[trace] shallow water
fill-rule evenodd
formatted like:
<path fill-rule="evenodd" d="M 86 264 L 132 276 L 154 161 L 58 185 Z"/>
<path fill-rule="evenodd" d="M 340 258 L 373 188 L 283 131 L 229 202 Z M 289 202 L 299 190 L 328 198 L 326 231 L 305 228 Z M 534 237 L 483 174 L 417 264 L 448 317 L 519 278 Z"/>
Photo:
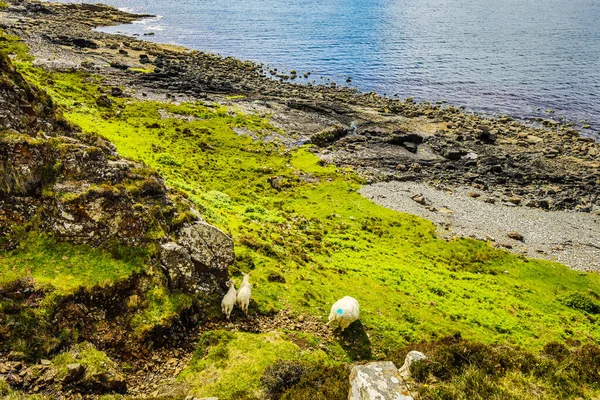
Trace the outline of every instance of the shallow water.
<path fill-rule="evenodd" d="M 154 14 L 162 17 L 126 26 L 102 29 L 111 32 L 138 34 L 153 32 L 155 36 L 142 36 L 147 40 L 179 44 L 192 48 L 267 63 L 280 69 L 296 69 L 300 73 L 314 71 L 310 78 L 322 83 L 321 76 L 343 84 L 351 76 L 351 85 L 363 90 L 433 101 L 445 100 L 475 111 L 506 113 L 520 118 L 539 117 L 557 119 L 564 116 L 583 125 L 582 120 L 588 120 L 594 128 L 583 130 L 588 135 L 597 135 L 600 128 L 600 2 L 593 0 L 331 0 L 244 0 L 221 2 L 205 0 L 91 0 L 92 4 L 99 1 L 137 12 Z"/>

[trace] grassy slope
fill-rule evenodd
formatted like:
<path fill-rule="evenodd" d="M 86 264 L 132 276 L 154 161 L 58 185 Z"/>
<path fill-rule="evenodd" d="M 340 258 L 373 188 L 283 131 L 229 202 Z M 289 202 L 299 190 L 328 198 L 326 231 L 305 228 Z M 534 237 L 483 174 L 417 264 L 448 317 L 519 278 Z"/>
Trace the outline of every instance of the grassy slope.
<path fill-rule="evenodd" d="M 242 114 L 232 109 L 200 103 L 178 105 L 113 98 L 115 104 L 109 109 L 96 106 L 100 79 L 71 73 L 49 75 L 22 63 L 21 68 L 28 77 L 48 90 L 65 109 L 67 117 L 87 131 L 99 133 L 115 143 L 121 155 L 143 161 L 160 171 L 169 185 L 180 189 L 194 200 L 208 221 L 225 229 L 234 237 L 238 259 L 232 273 L 251 270 L 254 286 L 251 313 L 264 312 L 285 308 L 297 313 L 327 317 L 329 305 L 340 296 L 352 295 L 361 302 L 363 324 L 367 333 L 361 340 L 368 351 L 358 354 L 340 341 L 325 346 L 330 361 L 344 362 L 360 357 L 382 357 L 402 345 L 458 332 L 464 337 L 488 343 L 511 343 L 537 349 L 549 342 L 570 339 L 599 342 L 600 334 L 594 317 L 565 305 L 560 301 L 579 291 L 590 298 L 600 291 L 599 275 L 574 272 L 559 264 L 523 258 L 492 248 L 486 243 L 464 239 L 448 242 L 435 238 L 433 224 L 417 217 L 388 210 L 372 203 L 356 193 L 361 181 L 350 171 L 320 165 L 318 159 L 305 149 L 286 151 L 276 145 L 237 135 L 234 129 L 243 127 L 265 137 L 272 131 L 267 119 Z M 256 389 L 261 371 L 277 357 L 293 359 L 307 357 L 300 348 L 281 337 L 239 333 L 222 345 L 218 344 L 204 356 L 206 361 L 221 346 L 236 359 L 261 359 L 259 370 L 246 377 L 249 387 Z M 183 376 L 194 384 L 198 393 L 230 398 L 237 388 L 234 384 L 240 371 L 237 363 L 217 363 L 210 367 L 200 357 Z M 273 189 L 266 180 L 275 176 L 282 177 L 282 190 Z M 269 282 L 267 277 L 275 272 L 285 276 L 286 283 Z M 161 119 L 160 110 L 168 112 L 168 118 Z"/>
<path fill-rule="evenodd" d="M 127 277 L 143 268 L 143 255 L 133 256 L 122 259 L 115 259 L 111 253 L 104 250 L 94 249 L 82 245 L 76 246 L 57 242 L 51 238 L 43 235 L 33 234 L 21 243 L 19 248 L 5 254 L 0 254 L 0 264 L 2 271 L 0 278 L 0 285 L 9 282 L 28 276 L 32 278 L 41 286 L 48 286 L 53 288 L 56 294 L 69 294 L 81 287 L 91 287 L 116 281 Z"/>
<path fill-rule="evenodd" d="M 433 224 L 417 217 L 388 210 L 372 203 L 356 193 L 360 183 L 353 172 L 320 165 L 319 160 L 305 149 L 286 151 L 276 145 L 238 135 L 234 129 L 244 127 L 264 137 L 271 129 L 266 121 L 217 106 L 196 103 L 179 105 L 116 99 L 112 110 L 98 110 L 87 97 L 88 108 L 73 104 L 66 116 L 86 130 L 100 133 L 115 143 L 122 155 L 144 161 L 160 171 L 169 185 L 179 188 L 193 199 L 209 221 L 228 231 L 235 239 L 239 259 L 232 272 L 252 270 L 254 312 L 266 312 L 283 308 L 325 317 L 332 302 L 345 295 L 355 296 L 361 304 L 366 336 L 362 338 L 367 351 L 356 352 L 340 342 L 325 344 L 331 359 L 343 362 L 362 357 L 382 357 L 399 346 L 458 332 L 464 337 L 488 343 L 510 343 L 536 349 L 549 342 L 570 339 L 598 342 L 600 335 L 594 316 L 565 306 L 561 301 L 574 293 L 583 293 L 590 298 L 600 291 L 599 275 L 575 272 L 557 263 L 526 259 L 492 248 L 486 243 L 464 239 L 448 242 L 435 238 Z M 235 363 L 223 363 L 214 381 L 207 386 L 204 379 L 192 379 L 200 394 L 215 394 L 228 398 L 233 395 L 238 371 Z M 282 190 L 272 189 L 267 179 L 281 176 Z M 269 282 L 268 276 L 274 273 L 284 275 L 286 284 Z M 245 354 L 260 359 L 262 352 L 249 345 Z M 289 353 L 282 346 L 282 358 L 297 358 L 300 350 Z M 232 352 L 240 352 L 234 340 L 228 347 Z M 237 341 L 248 340 L 248 334 L 237 334 Z M 160 110 L 167 111 L 168 118 L 161 119 Z M 255 386 L 260 374 L 255 374 L 252 381 Z M 262 364 L 263 369 L 271 360 L 267 357 Z M 62 100 L 68 106 L 69 95 Z"/>

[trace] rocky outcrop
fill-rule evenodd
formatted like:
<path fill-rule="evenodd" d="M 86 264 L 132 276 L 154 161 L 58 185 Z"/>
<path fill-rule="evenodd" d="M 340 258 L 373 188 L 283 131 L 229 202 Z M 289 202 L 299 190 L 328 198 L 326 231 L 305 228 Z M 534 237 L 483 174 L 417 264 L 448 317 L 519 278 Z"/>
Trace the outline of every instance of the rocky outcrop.
<path fill-rule="evenodd" d="M 74 361 L 78 361 L 63 365 L 58 359 L 53 361 L 42 359 L 39 364 L 28 366 L 20 361 L 12 361 L 0 362 L 0 372 L 4 375 L 7 382 L 14 388 L 27 390 L 53 392 L 66 389 L 86 393 L 124 393 L 127 389 L 125 377 L 117 364 L 95 348 L 92 344 L 85 342 L 74 346 L 59 358 Z"/>
<path fill-rule="evenodd" d="M 412 400 L 412 397 L 404 384 L 404 380 L 391 360 L 382 362 L 374 362 L 363 365 L 357 365 L 353 367 L 350 376 L 351 389 L 348 398 L 350 400 Z"/>
<path fill-rule="evenodd" d="M 421 361 L 427 358 L 423 353 L 416 351 L 410 351 L 405 358 L 403 366 L 398 370 L 392 361 L 373 362 L 363 365 L 357 365 L 353 367 L 350 376 L 350 380 L 351 388 L 348 397 L 349 400 L 413 400 L 413 396 L 411 393 L 411 384 L 410 380 L 411 376 L 410 367 L 416 361 Z"/>
<path fill-rule="evenodd" d="M 219 284 L 218 278 L 227 279 L 227 269 L 234 259 L 234 247 L 232 239 L 219 229 L 201 221 L 186 225 L 179 232 L 179 242 L 169 242 L 161 245 L 160 258 L 161 267 L 167 276 L 170 284 L 176 287 L 185 288 L 186 291 L 199 292 L 210 292 L 212 288 Z"/>
<path fill-rule="evenodd" d="M 83 134 L 63 122 L 46 94 L 30 86 L 13 67 L 5 55 L 0 60 L 0 69 L 4 84 L 0 90 L 0 102 L 9 105 L 5 117 L 0 116 L 0 123 L 4 130 L 0 135 L 0 248 L 11 249 L 18 245 L 23 229 L 48 232 L 66 242 L 96 246 L 162 247 L 158 260 L 173 289 L 189 292 L 210 292 L 220 287 L 227 278 L 227 266 L 233 262 L 233 242 L 224 232 L 203 222 L 185 198 L 167 188 L 158 173 L 142 164 L 120 158 L 111 143 L 97 136 Z"/>
<path fill-rule="evenodd" d="M 10 130 L 34 136 L 40 129 L 49 134 L 62 131 L 69 130 L 68 124 L 57 113 L 56 107 L 48 95 L 31 85 L 13 68 L 9 59 L 3 55 L 0 59 L 0 130 Z"/>

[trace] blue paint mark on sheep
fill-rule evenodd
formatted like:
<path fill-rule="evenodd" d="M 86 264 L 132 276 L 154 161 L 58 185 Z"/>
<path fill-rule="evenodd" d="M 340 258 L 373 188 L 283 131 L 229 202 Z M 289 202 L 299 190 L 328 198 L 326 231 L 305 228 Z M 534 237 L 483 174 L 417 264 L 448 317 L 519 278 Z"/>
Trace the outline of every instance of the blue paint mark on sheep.
<path fill-rule="evenodd" d="M 339 310 L 338 308 L 336 312 L 338 315 L 342 315 L 343 314 L 343 310 L 340 308 Z"/>

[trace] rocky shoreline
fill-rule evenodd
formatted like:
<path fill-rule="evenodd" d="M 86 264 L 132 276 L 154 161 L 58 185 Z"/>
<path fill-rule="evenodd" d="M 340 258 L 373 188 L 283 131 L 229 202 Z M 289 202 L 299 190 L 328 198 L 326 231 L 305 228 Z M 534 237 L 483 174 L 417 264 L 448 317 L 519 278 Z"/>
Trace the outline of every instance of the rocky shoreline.
<path fill-rule="evenodd" d="M 491 119 L 465 113 L 455 107 L 401 101 L 339 87 L 290 84 L 283 76 L 277 81 L 263 66 L 173 46 L 150 43 L 133 38 L 96 32 L 93 27 L 126 23 L 149 16 L 128 14 L 107 6 L 46 3 L 26 0 L 13 0 L 7 9 L 0 11 L 0 28 L 25 40 L 37 65 L 54 70 L 82 70 L 102 76 L 104 94 L 98 97 L 97 104 L 108 104 L 116 97 L 164 100 L 173 102 L 202 100 L 265 116 L 281 131 L 271 138 L 290 149 L 304 143 L 314 143 L 313 150 L 324 163 L 353 167 L 369 184 L 361 194 L 389 208 L 421 215 L 436 222 L 446 233 L 479 238 L 516 253 L 557 260 L 579 270 L 600 270 L 598 243 L 593 242 L 600 225 L 600 145 L 568 126 L 545 120 L 542 128 L 532 127 L 506 117 Z M 169 390 L 186 390 L 175 383 L 174 378 L 190 361 L 200 330 L 189 332 L 184 315 L 168 337 L 175 342 L 149 355 L 108 354 L 131 365 L 129 371 L 111 374 L 110 384 L 119 385 L 125 376 L 131 395 L 168 396 L 180 395 Z M 119 182 L 134 178 L 150 188 L 140 193 L 144 214 L 157 202 L 157 190 L 161 196 L 159 206 L 172 205 L 160 176 L 132 176 L 143 168 L 130 162 L 118 164 L 110 157 L 117 157 L 113 147 L 100 139 L 93 143 L 79 143 L 74 140 L 67 144 L 85 154 L 88 145 L 100 148 L 95 164 L 82 168 L 75 160 L 73 173 L 62 180 L 90 178 L 83 173 L 114 168 Z M 297 318 L 284 312 L 232 324 L 207 319 L 204 330 L 224 329 L 264 333 L 276 328 L 308 332 L 329 340 L 330 334 L 316 317 Z M 0 373 L 18 377 L 21 387 L 31 393 L 42 391 L 76 399 L 78 391 L 66 392 L 49 366 L 28 366 L 18 353 L 0 361 Z M 522 221 L 530 231 L 504 228 L 492 241 L 489 227 L 521 215 L 535 215 Z M 100 306 L 94 307 L 82 301 L 73 303 L 79 313 L 102 321 L 108 312 Z M 542 236 L 547 227 L 535 218 L 555 221 L 551 229 L 561 229 L 560 238 Z M 85 208 L 104 195 L 124 202 L 112 193 L 87 193 Z M 166 258 L 184 257 L 173 242 L 163 250 Z M 184 223 L 170 227 L 185 248 Z M 126 334 L 108 326 L 102 333 L 115 336 Z M 66 216 L 76 212 L 68 207 L 80 205 L 68 203 L 62 208 Z M 57 188 L 72 196 L 74 187 L 63 186 Z M 278 180 L 276 176 L 268 183 L 277 190 Z M 177 339 L 185 337 L 186 346 L 181 349 Z M 75 318 L 77 323 L 86 324 L 91 319 Z M 85 231 L 98 231 L 97 226 L 90 226 Z M 404 190 L 402 199 L 393 197 Z M 224 280 L 222 272 L 214 279 Z M 466 225 L 458 217 L 470 220 Z"/>
<path fill-rule="evenodd" d="M 402 101 L 343 87 L 302 85 L 289 82 L 283 76 L 278 80 L 272 79 L 272 72 L 257 64 L 167 45 L 156 44 L 129 37 L 98 32 L 93 27 L 126 23 L 149 16 L 128 14 L 107 6 L 47 3 L 24 0 L 14 2 L 0 17 L 1 28 L 23 37 L 39 64 L 49 68 L 76 68 L 103 75 L 107 93 L 149 99 L 155 98 L 176 101 L 199 99 L 237 107 L 246 112 L 270 116 L 272 123 L 283 132 L 277 139 L 289 147 L 312 142 L 317 146 L 315 150 L 325 162 L 354 167 L 363 175 L 367 183 L 392 181 L 470 187 L 472 198 L 485 203 L 554 211 L 578 211 L 598 215 L 600 211 L 600 145 L 571 127 L 552 121 L 543 121 L 540 128 L 525 125 L 508 117 L 484 118 L 463 112 L 457 107 L 415 103 L 410 99 Z"/>
<path fill-rule="evenodd" d="M 273 79 L 261 65 L 171 46 L 151 43 L 128 37 L 97 32 L 92 27 L 125 23 L 148 16 L 128 14 L 106 6 L 23 2 L 16 2 L 2 13 L 2 28 L 24 38 L 39 64 L 57 68 L 80 68 L 103 75 L 109 84 L 120 85 L 128 96 L 163 96 L 173 99 L 193 98 L 232 104 L 245 110 L 271 115 L 274 122 L 292 142 L 306 142 L 317 133 L 323 159 L 341 165 L 350 165 L 363 171 L 370 181 L 396 180 L 468 185 L 483 192 L 486 200 L 551 210 L 600 211 L 600 146 L 593 139 L 581 136 L 577 130 L 553 121 L 543 121 L 543 129 L 527 126 L 508 117 L 486 118 L 464 113 L 455 107 L 396 100 L 343 87 L 301 85 Z"/>

